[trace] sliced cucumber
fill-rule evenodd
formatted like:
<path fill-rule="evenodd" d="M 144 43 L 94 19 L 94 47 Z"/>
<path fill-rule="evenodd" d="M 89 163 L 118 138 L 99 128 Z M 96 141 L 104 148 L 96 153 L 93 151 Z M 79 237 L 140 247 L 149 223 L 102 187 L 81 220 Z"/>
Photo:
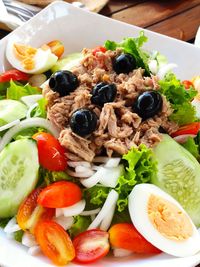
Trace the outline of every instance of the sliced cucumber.
<path fill-rule="evenodd" d="M 39 170 L 38 153 L 36 143 L 32 140 L 26 139 L 22 139 L 11 143 L 1 151 L 0 156 L 0 218 L 4 218 L 14 216 L 17 212 L 18 208 L 22 201 L 34 188 L 37 182 L 38 178 L 38 168 Z"/>
<path fill-rule="evenodd" d="M 156 176 L 152 179 L 152 183 L 156 185 L 162 189 L 167 192 L 177 200 L 183 207 L 188 213 L 196 226 L 200 226 L 200 165 L 196 159 L 185 149 L 170 137 L 167 135 L 163 135 L 163 140 L 158 144 L 154 150 L 155 155 L 158 162 L 158 171 Z"/>
<path fill-rule="evenodd" d="M 13 121 L 17 119 L 21 119 L 25 117 L 26 117 L 27 109 L 26 105 L 18 101 L 14 100 L 0 100 L 0 126 L 2 126 Z"/>
<path fill-rule="evenodd" d="M 79 63 L 83 57 L 84 56 L 80 53 L 72 53 L 74 54 L 70 54 L 64 58 L 57 61 L 57 63 L 53 66 L 51 70 L 53 71 L 51 72 L 55 72 L 59 70 L 71 70 L 72 68 L 73 67 L 79 64 Z"/>

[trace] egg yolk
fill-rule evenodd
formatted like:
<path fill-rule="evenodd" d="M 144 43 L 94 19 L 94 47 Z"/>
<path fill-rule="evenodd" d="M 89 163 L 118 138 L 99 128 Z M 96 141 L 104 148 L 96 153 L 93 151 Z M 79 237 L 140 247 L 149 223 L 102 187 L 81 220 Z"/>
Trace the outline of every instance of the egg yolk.
<path fill-rule="evenodd" d="M 16 57 L 21 63 L 24 69 L 29 70 L 30 70 L 34 69 L 35 65 L 34 57 L 37 51 L 37 49 L 30 46 L 20 44 L 16 44 L 16 42 L 13 46 L 14 50 L 14 53 Z"/>
<path fill-rule="evenodd" d="M 182 241 L 186 240 L 190 237 L 191 237 L 193 233 L 193 229 L 192 224 L 186 214 L 181 211 L 177 206 L 170 202 L 158 196 L 152 194 L 149 198 L 147 207 L 148 215 L 149 218 L 154 227 L 158 230 L 160 234 L 169 239 L 178 241 Z"/>

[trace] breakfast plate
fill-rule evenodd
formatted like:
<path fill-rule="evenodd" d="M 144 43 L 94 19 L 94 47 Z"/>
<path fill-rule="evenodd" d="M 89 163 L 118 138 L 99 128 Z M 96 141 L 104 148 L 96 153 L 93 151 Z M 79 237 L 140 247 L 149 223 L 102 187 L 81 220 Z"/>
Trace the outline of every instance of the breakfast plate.
<path fill-rule="evenodd" d="M 106 18 L 74 7 L 66 3 L 58 2 L 49 6 L 25 24 L 0 41 L 0 59 L 1 63 L 0 68 L 0 73 L 10 68 L 10 66 L 5 56 L 6 47 L 8 40 L 14 39 L 37 47 L 52 40 L 57 39 L 62 41 L 65 47 L 65 54 L 81 51 L 83 47 L 94 47 L 105 42 L 108 39 L 119 41 L 125 37 L 132 36 L 137 36 L 141 30 L 140 28 Z M 145 30 L 145 33 L 149 40 L 145 48 L 151 51 L 156 50 L 165 55 L 169 61 L 178 64 L 175 72 L 180 79 L 189 79 L 200 74 L 200 56 L 199 49 L 190 44 L 186 43 L 155 33 Z M 91 265 L 94 267 L 114 267 L 121 266 L 128 267 L 133 265 L 136 266 L 168 267 L 168 266 L 175 267 L 179 266 L 190 267 L 197 265 L 200 261 L 200 253 L 190 257 L 180 258 L 176 258 L 163 253 L 159 255 L 147 257 L 135 255 L 120 259 L 109 256 L 105 258 L 101 261 Z M 25 247 L 14 241 L 7 238 L 4 233 L 0 230 L 0 265 L 11 267 L 48 267 L 53 266 L 47 259 L 42 256 L 34 257 L 28 254 Z M 80 265 L 70 263 L 68 266 L 78 266 Z"/>

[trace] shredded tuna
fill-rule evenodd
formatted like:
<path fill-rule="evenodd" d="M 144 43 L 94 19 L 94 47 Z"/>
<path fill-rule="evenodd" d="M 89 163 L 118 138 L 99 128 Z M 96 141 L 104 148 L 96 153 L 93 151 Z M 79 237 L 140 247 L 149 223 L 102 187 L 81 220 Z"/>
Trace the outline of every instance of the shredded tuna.
<path fill-rule="evenodd" d="M 142 143 L 146 144 L 149 148 L 155 146 L 161 139 L 160 129 L 170 134 L 178 129 L 177 125 L 169 120 L 169 117 L 173 111 L 169 103 L 163 95 L 163 107 L 159 114 L 144 121 L 132 110 L 132 106 L 138 95 L 147 90 L 159 90 L 158 78 L 156 76 L 144 77 L 144 70 L 139 68 L 127 74 L 122 73 L 118 75 L 113 71 L 112 63 L 114 58 L 122 52 L 119 48 L 115 51 L 97 52 L 95 56 L 90 49 L 83 49 L 84 57 L 79 65 L 73 68 L 72 72 L 78 77 L 80 85 L 75 91 L 64 97 L 59 97 L 58 93 L 53 92 L 47 85 L 43 90 L 43 94 L 48 101 L 47 110 L 48 118 L 60 131 L 60 135 L 59 140 L 62 146 L 66 148 L 68 158 L 73 161 L 79 161 L 83 160 L 91 162 L 95 156 L 105 153 L 110 157 L 114 154 L 118 154 L 122 155 L 128 152 L 131 147 L 140 145 Z M 73 133 L 69 126 L 69 119 L 73 112 L 81 108 L 88 108 L 94 111 L 98 118 L 97 129 L 90 135 L 83 138 Z M 114 83 L 117 88 L 117 95 L 113 103 L 107 103 L 102 107 L 91 104 L 91 95 L 93 87 L 100 82 Z"/>

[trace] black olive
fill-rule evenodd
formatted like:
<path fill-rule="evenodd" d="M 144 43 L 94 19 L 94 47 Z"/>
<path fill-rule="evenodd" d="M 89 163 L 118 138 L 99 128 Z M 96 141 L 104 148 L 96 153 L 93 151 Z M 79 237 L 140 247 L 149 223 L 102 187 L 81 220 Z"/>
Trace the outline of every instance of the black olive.
<path fill-rule="evenodd" d="M 73 91 L 79 86 L 79 82 L 77 76 L 72 73 L 72 72 L 65 70 L 61 71 L 58 71 L 51 75 L 49 82 L 49 86 L 53 91 L 58 92 L 60 96 L 65 96 L 71 94 L 69 93 Z"/>
<path fill-rule="evenodd" d="M 84 137 L 85 136 L 90 134 L 96 129 L 97 123 L 97 115 L 92 111 L 91 110 L 82 108 L 75 111 L 72 115 L 70 119 L 70 126 L 73 132 L 80 136 Z"/>
<path fill-rule="evenodd" d="M 121 54 L 114 59 L 113 63 L 113 67 L 114 71 L 118 74 L 122 73 L 126 73 L 127 74 L 132 71 L 136 68 L 136 61 L 134 57 L 130 54 Z"/>
<path fill-rule="evenodd" d="M 154 116 L 160 112 L 162 108 L 163 101 L 161 95 L 156 91 L 148 91 L 139 95 L 136 101 L 134 102 L 133 107 L 133 111 L 139 115 L 142 119 L 147 119 Z"/>
<path fill-rule="evenodd" d="M 92 93 L 91 101 L 92 103 L 97 105 L 102 106 L 106 103 L 111 102 L 113 102 L 115 98 L 117 93 L 117 89 L 115 84 L 109 84 L 102 82 L 98 84 L 93 88 Z"/>

